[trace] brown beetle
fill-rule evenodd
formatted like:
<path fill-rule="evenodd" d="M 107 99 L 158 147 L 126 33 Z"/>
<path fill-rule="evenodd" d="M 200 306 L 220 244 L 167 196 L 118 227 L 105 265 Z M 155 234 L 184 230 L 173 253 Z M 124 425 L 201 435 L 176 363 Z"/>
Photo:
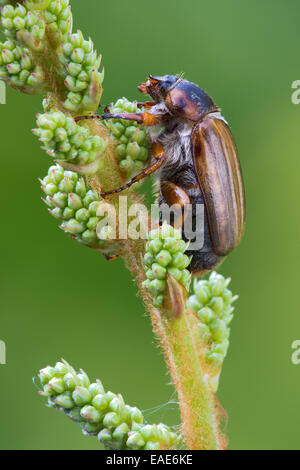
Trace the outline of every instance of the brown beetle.
<path fill-rule="evenodd" d="M 153 172 L 157 172 L 160 193 L 159 202 L 160 206 L 166 204 L 170 206 L 177 202 L 182 209 L 190 203 L 193 213 L 193 218 L 196 218 L 196 206 L 204 203 L 204 243 L 200 250 L 186 253 L 193 255 L 189 269 L 194 274 L 202 274 L 217 266 L 238 244 L 242 236 L 245 222 L 245 199 L 243 181 L 237 152 L 231 132 L 219 109 L 209 95 L 197 85 L 177 76 L 166 75 L 161 77 L 150 75 L 147 82 L 141 84 L 138 88 L 142 93 L 150 95 L 153 101 L 138 104 L 145 109 L 139 113 L 91 115 L 76 118 L 76 120 L 96 118 L 106 119 L 113 118 L 132 120 L 149 127 L 149 135 L 152 142 L 152 164 L 129 181 L 125 186 L 103 193 L 103 196 L 120 192 Z M 187 239 L 183 228 L 183 238 Z M 184 217 L 182 223 L 184 227 Z"/>

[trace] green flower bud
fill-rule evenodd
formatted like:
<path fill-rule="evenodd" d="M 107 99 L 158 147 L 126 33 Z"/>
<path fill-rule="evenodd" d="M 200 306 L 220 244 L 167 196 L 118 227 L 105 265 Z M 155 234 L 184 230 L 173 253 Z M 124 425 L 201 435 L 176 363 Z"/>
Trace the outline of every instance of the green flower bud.
<path fill-rule="evenodd" d="M 33 94 L 34 93 L 39 93 L 43 90 L 44 84 L 44 76 L 41 67 L 34 62 L 28 49 L 25 48 L 18 44 L 16 40 L 10 38 L 0 44 L 0 78 L 6 81 L 11 86 L 22 89 L 22 91 Z"/>
<path fill-rule="evenodd" d="M 156 260 L 161 266 L 166 267 L 171 263 L 173 259 L 171 254 L 166 250 L 162 250 L 157 254 L 156 259 Z"/>
<path fill-rule="evenodd" d="M 223 312 L 224 308 L 224 302 L 223 298 L 219 296 L 220 297 L 214 297 L 210 300 L 209 305 L 215 312 L 215 313 L 219 315 Z"/>
<path fill-rule="evenodd" d="M 15 7 L 8 5 L 4 6 L 1 11 L 1 22 L 4 29 L 4 33 L 6 37 L 13 39 L 17 39 L 17 33 L 20 31 L 24 31 L 34 40 L 43 40 L 45 33 L 45 23 L 42 17 L 37 12 L 29 10 L 23 5 L 19 4 Z"/>
<path fill-rule="evenodd" d="M 134 421 L 136 423 L 143 423 L 144 419 L 142 414 L 140 410 L 139 409 L 135 407 L 131 407 L 130 410 L 130 417 L 132 422 Z"/>
<path fill-rule="evenodd" d="M 108 429 L 104 429 L 100 431 L 98 435 L 98 440 L 103 444 L 108 446 L 109 448 L 109 443 L 113 440 L 111 431 Z"/>
<path fill-rule="evenodd" d="M 44 148 L 48 154 L 58 160 L 69 162 L 73 165 L 77 165 L 78 169 L 82 172 L 94 173 L 99 167 L 101 156 L 106 149 L 108 144 L 107 140 L 90 134 L 87 128 L 77 125 L 75 121 L 70 117 L 66 117 L 62 112 L 53 109 L 48 113 L 38 115 L 36 123 L 38 127 L 32 131 L 44 144 Z M 89 166 L 93 163 L 95 165 Z"/>
<path fill-rule="evenodd" d="M 164 280 L 166 277 L 166 269 L 157 263 L 153 263 L 152 266 L 152 271 L 154 278 L 161 279 L 159 280 Z"/>
<path fill-rule="evenodd" d="M 84 420 L 81 416 L 80 412 L 80 408 L 76 407 L 74 408 L 72 408 L 69 412 L 68 410 L 67 416 L 71 419 L 76 422 L 83 422 Z"/>
<path fill-rule="evenodd" d="M 72 26 L 72 17 L 71 10 L 69 4 L 69 0 L 55 0 L 48 2 L 49 4 L 44 12 L 44 17 L 46 22 L 48 26 L 48 30 L 54 33 L 59 34 L 57 38 L 58 39 L 66 35 L 71 32 Z"/>
<path fill-rule="evenodd" d="M 77 386 L 72 394 L 72 397 L 76 405 L 81 406 L 82 406 L 90 402 L 92 398 L 91 394 L 90 393 L 86 388 L 81 386 Z"/>
<path fill-rule="evenodd" d="M 62 219 L 61 227 L 65 232 L 69 233 L 79 242 L 98 250 L 107 249 L 109 241 L 106 242 L 105 247 L 103 240 L 99 239 L 96 232 L 97 226 L 102 217 L 96 216 L 100 199 L 96 191 L 90 190 L 87 186 L 84 178 L 79 178 L 77 173 L 65 170 L 59 165 L 49 167 L 48 174 L 40 181 L 42 188 L 47 196 L 45 202 L 49 207 L 51 213 L 54 217 Z M 101 230 L 110 231 L 111 227 L 108 226 Z M 39 118 L 44 125 L 44 117 L 40 116 Z M 64 124 L 62 119 L 60 125 Z M 102 239 L 110 240 L 107 237 Z M 111 247 L 113 253 L 113 245 Z"/>
<path fill-rule="evenodd" d="M 143 448 L 145 446 L 145 442 L 139 432 L 133 432 L 135 433 L 131 433 L 126 443 L 129 449 L 135 450 L 139 450 Z"/>
<path fill-rule="evenodd" d="M 85 225 L 82 223 L 81 223 L 74 219 L 71 219 L 63 223 L 60 227 L 65 231 L 75 235 L 78 235 L 82 233 L 85 229 Z"/>
<path fill-rule="evenodd" d="M 170 273 L 176 280 L 180 281 L 181 280 L 182 272 L 178 269 L 173 267 L 169 267 L 171 268 L 168 268 L 168 273 Z"/>
<path fill-rule="evenodd" d="M 61 378 L 53 377 L 48 383 L 48 384 L 55 393 L 57 393 L 61 394 L 65 389 L 63 380 Z"/>
<path fill-rule="evenodd" d="M 69 92 L 64 103 L 65 108 L 73 112 L 93 110 L 97 108 L 100 100 L 102 90 L 101 86 L 104 78 L 104 72 L 99 72 L 101 61 L 101 56 L 98 57 L 94 50 L 93 42 L 84 40 L 82 32 L 78 30 L 77 33 L 68 36 L 64 43 L 59 57 L 64 67 L 65 85 Z"/>
<path fill-rule="evenodd" d="M 105 393 L 104 388 L 100 380 L 97 380 L 96 382 L 89 385 L 88 389 L 92 396 L 94 397 L 98 395 L 99 394 L 103 394 Z"/>
<path fill-rule="evenodd" d="M 55 368 L 55 373 L 61 376 L 63 376 L 68 373 L 69 369 L 67 365 L 65 363 L 61 362 L 57 362 L 55 365 L 54 370 Z"/>
<path fill-rule="evenodd" d="M 188 298 L 186 306 L 197 314 L 201 323 L 201 331 L 205 336 L 209 344 L 209 349 L 206 355 L 207 361 L 215 367 L 220 367 L 227 352 L 229 343 L 228 340 L 230 330 L 228 326 L 233 316 L 232 314 L 234 309 L 232 303 L 236 300 L 237 296 L 233 296 L 232 292 L 228 288 L 231 279 L 225 279 L 222 275 L 212 272 L 208 280 L 195 280 L 193 287 L 194 293 Z M 215 385 L 217 387 L 218 376 Z"/>
<path fill-rule="evenodd" d="M 56 370 L 55 372 L 55 368 L 49 366 L 45 368 L 40 370 L 39 375 L 40 381 L 42 385 L 48 384 L 48 382 L 54 377 Z"/>
<path fill-rule="evenodd" d="M 195 312 L 200 310 L 202 306 L 202 305 L 198 300 L 196 296 L 197 295 L 190 295 L 188 299 L 186 304 L 186 308 L 195 311 Z"/>
<path fill-rule="evenodd" d="M 74 375 L 74 374 L 70 372 L 66 374 L 63 379 L 66 390 L 70 391 L 74 391 L 76 387 L 76 386 L 80 384 L 80 382 L 76 375 Z"/>
<path fill-rule="evenodd" d="M 65 393 L 58 395 L 54 401 L 56 404 L 57 405 L 62 407 L 66 409 L 70 409 L 74 407 L 74 403 L 71 396 L 70 392 L 65 392 Z"/>
<path fill-rule="evenodd" d="M 82 408 L 80 413 L 83 418 L 84 418 L 91 423 L 100 423 L 101 418 L 102 416 L 100 412 L 94 407 L 90 405 L 87 405 Z"/>
<path fill-rule="evenodd" d="M 76 375 L 80 381 L 80 384 L 85 387 L 88 388 L 90 386 L 90 382 L 88 377 L 86 373 L 82 370 L 80 370 L 80 373 Z"/>
<path fill-rule="evenodd" d="M 148 288 L 154 297 L 155 296 L 163 292 L 165 288 L 165 284 L 166 285 L 164 280 L 155 279 L 151 281 L 149 286 Z"/>
<path fill-rule="evenodd" d="M 92 403 L 93 406 L 100 411 L 103 411 L 107 409 L 109 404 L 109 398 L 105 395 L 101 393 L 99 394 L 98 394 L 93 398 Z"/>
<path fill-rule="evenodd" d="M 120 423 L 121 418 L 120 417 L 117 413 L 113 412 L 110 412 L 106 414 L 103 420 L 104 427 L 113 428 L 117 427 Z"/>
<path fill-rule="evenodd" d="M 128 434 L 130 430 L 129 426 L 125 423 L 123 423 L 117 427 L 112 434 L 112 438 L 114 442 L 115 443 L 119 444 L 119 448 L 120 448 L 124 445 L 125 441 L 128 437 Z"/>
<path fill-rule="evenodd" d="M 93 435 L 97 435 L 102 428 L 102 426 L 101 424 L 89 423 L 89 422 L 85 424 L 83 428 L 83 432 L 84 434 Z"/>
<path fill-rule="evenodd" d="M 57 363 L 54 368 L 49 366 L 41 370 L 39 374 L 42 390 L 38 394 L 48 397 L 48 405 L 64 412 L 70 419 L 79 424 L 84 434 L 91 435 L 98 434 L 98 439 L 108 449 L 122 449 L 126 450 L 133 449 L 154 450 L 162 448 L 175 448 L 179 437 L 163 424 L 155 425 L 145 425 L 142 412 L 137 408 L 125 404 L 122 396 L 109 391 L 105 393 L 103 386 L 99 380 L 91 384 L 88 377 L 84 371 L 76 372 L 65 360 Z"/>
<path fill-rule="evenodd" d="M 154 305 L 159 308 L 163 305 L 163 296 L 166 286 L 167 273 L 171 274 L 174 278 L 184 286 L 187 291 L 189 290 L 191 275 L 186 269 L 191 259 L 183 253 L 187 248 L 187 244 L 181 239 L 180 231 L 167 224 L 163 224 L 161 228 L 150 231 L 148 235 L 148 241 L 145 247 L 146 251 L 144 257 L 145 270 L 147 279 L 143 283 L 143 287 L 150 291 L 153 297 Z"/>
<path fill-rule="evenodd" d="M 206 306 L 199 310 L 198 313 L 199 318 L 203 323 L 208 324 L 215 318 L 215 314 L 213 311 L 213 310 Z"/>
<path fill-rule="evenodd" d="M 112 119 L 103 122 L 110 129 L 111 137 L 116 143 L 116 148 L 119 159 L 119 163 L 121 170 L 125 173 L 128 178 L 140 171 L 148 158 L 148 145 L 146 133 L 140 124 L 132 122 L 129 123 L 123 120 Z M 117 113 L 130 112 L 135 113 L 139 111 L 136 102 L 130 102 L 125 98 L 121 98 L 116 103 L 109 105 L 109 113 Z"/>
<path fill-rule="evenodd" d="M 161 249 L 163 246 L 163 242 L 157 238 L 157 239 L 149 241 L 146 246 L 146 249 L 150 251 L 148 252 L 155 254 L 155 253 L 159 253 Z"/>

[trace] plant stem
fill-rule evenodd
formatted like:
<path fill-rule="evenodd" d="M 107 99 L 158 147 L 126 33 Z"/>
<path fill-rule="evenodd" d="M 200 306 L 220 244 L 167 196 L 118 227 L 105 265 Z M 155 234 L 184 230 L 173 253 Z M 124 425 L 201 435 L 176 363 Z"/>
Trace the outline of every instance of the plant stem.
<path fill-rule="evenodd" d="M 201 359 L 201 351 L 199 351 L 199 340 L 198 321 L 191 313 L 187 311 L 179 318 L 169 318 L 165 316 L 161 316 L 158 311 L 152 311 L 152 318 L 155 332 L 159 335 L 164 351 L 167 363 L 169 367 L 173 381 L 177 391 L 181 414 L 182 422 L 182 430 L 184 435 L 187 448 L 191 450 L 206 450 L 223 449 L 224 443 L 220 436 L 215 398 L 209 384 L 208 376 L 202 368 Z"/>
<path fill-rule="evenodd" d="M 142 270 L 141 255 L 135 244 L 134 250 L 128 239 L 127 264 L 128 268 L 136 275 L 141 295 L 150 314 L 154 333 L 158 339 L 163 350 L 165 357 L 178 397 L 182 422 L 182 431 L 186 447 L 190 450 L 223 450 L 226 446 L 226 440 L 221 434 L 219 427 L 220 408 L 209 382 L 209 370 L 204 357 L 206 346 L 199 331 L 199 321 L 189 309 L 179 317 L 168 315 L 161 309 L 153 307 L 152 301 L 141 285 L 141 274 Z"/>

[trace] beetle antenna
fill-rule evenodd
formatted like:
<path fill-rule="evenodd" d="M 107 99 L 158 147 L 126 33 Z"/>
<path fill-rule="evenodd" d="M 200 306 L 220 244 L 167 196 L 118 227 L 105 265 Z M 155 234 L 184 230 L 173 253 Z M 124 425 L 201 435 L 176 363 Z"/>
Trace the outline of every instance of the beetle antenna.
<path fill-rule="evenodd" d="M 176 75 L 177 77 L 177 79 L 175 83 L 170 87 L 169 91 L 176 87 L 180 81 L 182 81 L 184 77 L 184 72 L 182 72 Z"/>

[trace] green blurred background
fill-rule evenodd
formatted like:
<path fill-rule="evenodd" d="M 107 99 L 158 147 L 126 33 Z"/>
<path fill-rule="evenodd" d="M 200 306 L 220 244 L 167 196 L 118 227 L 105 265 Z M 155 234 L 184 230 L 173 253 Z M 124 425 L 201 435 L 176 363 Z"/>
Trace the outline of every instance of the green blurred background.
<path fill-rule="evenodd" d="M 291 343 L 300 336 L 299 293 L 299 135 L 300 107 L 291 103 L 291 83 L 300 78 L 300 5 L 298 0 L 251 0 L 182 1 L 178 0 L 85 1 L 73 0 L 72 4 L 76 28 L 91 36 L 103 58 L 105 73 L 103 104 L 124 96 L 132 100 L 138 96 L 136 85 L 150 73 L 159 74 L 185 72 L 188 79 L 197 83 L 212 95 L 230 123 L 238 146 L 245 179 L 248 211 L 245 237 L 239 247 L 219 270 L 232 278 L 231 288 L 239 295 L 231 335 L 231 345 L 224 365 L 218 398 L 228 413 L 227 429 L 230 449 L 300 449 L 300 367 L 291 363 Z M 5 449 L 99 449 L 96 439 L 82 436 L 79 428 L 60 414 L 44 406 L 44 400 L 38 397 L 30 379 L 38 369 L 63 357 L 77 367 L 82 366 L 92 378 L 100 377 L 107 388 L 122 393 L 128 403 L 146 409 L 175 399 L 162 355 L 154 341 L 149 320 L 129 274 L 120 260 L 109 263 L 101 256 L 69 239 L 57 226 L 40 200 L 41 194 L 37 177 L 43 177 L 51 163 L 31 134 L 36 112 L 41 110 L 40 97 L 29 97 L 7 88 L 7 105 L 0 105 L 1 133 L 1 297 L 0 338 L 7 343 L 7 365 L 0 365 L 0 448 Z M 148 419 L 175 424 L 179 422 L 178 414 L 167 407 Z"/>

